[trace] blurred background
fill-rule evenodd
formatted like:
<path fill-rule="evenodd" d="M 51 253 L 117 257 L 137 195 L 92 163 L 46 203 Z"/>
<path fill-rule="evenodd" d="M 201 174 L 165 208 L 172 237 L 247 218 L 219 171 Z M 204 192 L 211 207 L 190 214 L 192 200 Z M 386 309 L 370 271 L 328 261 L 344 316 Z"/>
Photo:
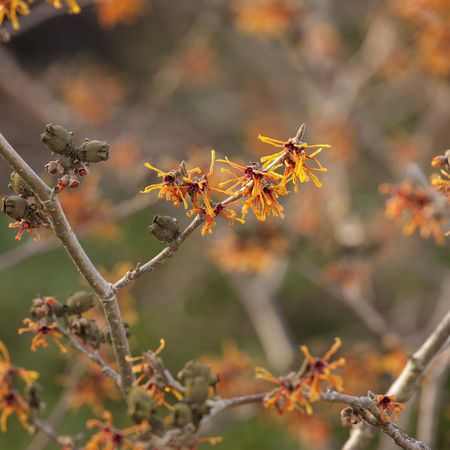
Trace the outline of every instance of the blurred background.
<path fill-rule="evenodd" d="M 168 172 L 184 159 L 190 167 L 209 165 L 210 150 L 244 164 L 275 152 L 256 138 L 260 134 L 283 140 L 295 135 L 299 125 L 306 122 L 306 142 L 331 144 L 319 157 L 328 172 L 321 174 L 322 189 L 305 182 L 297 195 L 282 198 L 286 219 L 229 226 L 221 220 L 211 236 L 201 237 L 199 231 L 184 243 L 177 255 L 121 294 L 121 307 L 132 332 L 133 355 L 158 346 L 161 336 L 168 342 L 163 354 L 167 366 L 176 373 L 191 358 L 206 358 L 223 378 L 218 390 L 225 396 L 242 394 L 268 387 L 254 381 L 254 367 L 261 364 L 279 375 L 301 363 L 299 344 L 307 344 L 314 354 L 322 354 L 338 335 L 344 340 L 341 353 L 348 361 L 343 373 L 346 393 L 383 392 L 400 372 L 408 354 L 420 344 L 450 306 L 449 248 L 418 236 L 403 236 L 404 221 L 390 221 L 384 214 L 385 196 L 378 194 L 378 185 L 430 177 L 430 158 L 445 151 L 450 141 L 450 6 L 447 0 L 349 0 L 345 1 L 257 0 L 84 0 L 77 16 L 37 0 L 32 4 L 30 16 L 19 18 L 20 30 L 12 31 L 9 23 L 3 23 L 3 38 L 10 31 L 10 41 L 0 46 L 0 130 L 28 162 L 50 182 L 42 170 L 50 155 L 38 138 L 47 122 L 56 122 L 73 131 L 76 143 L 86 138 L 106 140 L 111 144 L 110 161 L 96 165 L 79 189 L 61 193 L 62 202 L 90 257 L 114 281 L 138 262 L 145 262 L 163 248 L 147 231 L 155 213 L 175 215 L 182 227 L 190 223 L 182 209 L 139 191 L 157 179 L 144 165 L 145 160 Z M 7 217 L 0 217 L 0 339 L 6 343 L 16 364 L 40 371 L 47 404 L 46 413 L 63 433 L 82 432 L 86 420 L 105 408 L 112 410 L 117 424 L 128 424 L 115 391 L 89 366 L 73 368 L 73 358 L 61 355 L 54 346 L 30 353 L 30 336 L 16 334 L 36 294 L 53 295 L 62 300 L 85 286 L 64 251 L 48 233 L 35 243 L 28 235 L 16 242 Z M 219 417 L 209 434 L 224 436 L 220 449 L 333 449 L 341 447 L 349 432 L 340 425 L 339 406 L 317 405 L 313 416 L 281 415 L 245 407 Z M 401 416 L 400 425 L 438 449 L 450 447 L 448 351 L 435 362 L 421 389 Z M 56 448 L 44 441 L 32 440 L 12 418 L 6 434 L 0 434 L 0 448 L 28 449 Z M 0 162 L 1 194 L 8 195 L 9 170 Z M 382 437 L 372 447 L 382 450 L 396 448 Z M 105 402 L 95 396 L 104 391 Z"/>

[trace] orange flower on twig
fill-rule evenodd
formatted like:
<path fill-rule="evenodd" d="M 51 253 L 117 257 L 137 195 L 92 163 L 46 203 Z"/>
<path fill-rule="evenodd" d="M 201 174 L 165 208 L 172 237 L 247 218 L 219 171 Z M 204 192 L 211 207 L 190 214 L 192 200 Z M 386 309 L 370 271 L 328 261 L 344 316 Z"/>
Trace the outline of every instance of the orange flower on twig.
<path fill-rule="evenodd" d="M 63 337 L 61 333 L 59 332 L 55 323 L 49 324 L 38 322 L 34 322 L 30 319 L 27 318 L 22 321 L 28 327 L 24 328 L 20 328 L 18 331 L 19 334 L 22 334 L 26 332 L 31 332 L 35 334 L 32 340 L 31 349 L 32 351 L 36 351 L 39 346 L 46 348 L 48 345 L 46 338 L 48 336 L 52 339 L 61 351 L 62 353 L 66 353 L 68 351 L 60 341 Z"/>

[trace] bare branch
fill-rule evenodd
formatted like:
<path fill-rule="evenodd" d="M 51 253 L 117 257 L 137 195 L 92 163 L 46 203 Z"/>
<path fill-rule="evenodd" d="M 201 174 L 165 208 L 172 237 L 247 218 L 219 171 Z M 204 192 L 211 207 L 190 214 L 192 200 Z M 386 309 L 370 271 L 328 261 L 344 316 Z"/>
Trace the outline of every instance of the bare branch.
<path fill-rule="evenodd" d="M 436 355 L 448 345 L 448 341 L 450 334 L 450 310 L 444 317 L 433 332 L 417 351 L 411 357 L 402 372 L 389 389 L 387 395 L 395 395 L 398 401 L 405 402 L 409 400 L 415 392 L 429 364 Z M 351 434 L 344 446 L 342 450 L 359 450 L 364 449 L 374 436 L 376 430 L 368 427 L 366 424 L 360 424 L 352 430 Z"/>

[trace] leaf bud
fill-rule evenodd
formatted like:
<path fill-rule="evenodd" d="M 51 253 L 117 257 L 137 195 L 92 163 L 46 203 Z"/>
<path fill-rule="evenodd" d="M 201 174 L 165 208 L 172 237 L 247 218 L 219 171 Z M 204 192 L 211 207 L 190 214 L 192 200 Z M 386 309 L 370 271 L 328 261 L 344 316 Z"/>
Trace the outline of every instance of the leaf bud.
<path fill-rule="evenodd" d="M 41 135 L 41 140 L 47 148 L 51 151 L 55 153 L 64 155 L 69 156 L 74 153 L 74 149 L 72 143 L 72 136 L 73 134 L 63 127 L 59 125 L 55 125 L 51 123 L 45 127 L 44 131 Z"/>
<path fill-rule="evenodd" d="M 70 314 L 76 315 L 80 315 L 88 311 L 94 307 L 94 297 L 91 293 L 83 291 L 79 291 L 68 297 L 67 302 L 67 306 Z"/>
<path fill-rule="evenodd" d="M 17 172 L 12 172 L 10 176 L 10 181 L 8 185 L 8 187 L 12 190 L 17 194 L 25 198 L 34 196 L 34 194 L 32 190 L 31 189 Z"/>
<path fill-rule="evenodd" d="M 185 387 L 185 399 L 187 403 L 204 403 L 209 397 L 210 387 L 215 387 L 218 381 L 217 376 L 213 375 L 209 366 L 195 361 L 189 361 L 182 370 L 178 373 L 178 377 Z"/>
<path fill-rule="evenodd" d="M 29 204 L 26 199 L 18 196 L 7 196 L 2 199 L 2 211 L 6 214 L 12 218 L 16 220 L 20 220 L 26 217 L 26 215 L 30 212 L 30 208 Z"/>
<path fill-rule="evenodd" d="M 78 156 L 81 161 L 89 163 L 97 163 L 102 161 L 106 161 L 109 157 L 109 149 L 110 147 L 108 143 L 104 141 L 92 140 L 86 139 L 83 145 L 77 149 Z"/>
<path fill-rule="evenodd" d="M 152 419 L 156 412 L 155 409 L 156 400 L 150 397 L 144 389 L 138 386 L 133 386 L 130 391 L 128 395 L 128 416 L 133 422 L 138 424 L 144 421 L 146 421 L 150 423 Z"/>
<path fill-rule="evenodd" d="M 70 182 L 70 175 L 68 174 L 64 174 L 58 181 L 57 186 L 60 191 L 64 190 L 69 184 Z"/>
<path fill-rule="evenodd" d="M 75 175 L 69 175 L 69 183 L 68 183 L 70 188 L 75 189 L 79 187 L 80 183 L 78 179 Z"/>
<path fill-rule="evenodd" d="M 50 317 L 53 315 L 60 317 L 64 315 L 65 311 L 64 305 L 58 302 L 55 297 L 50 296 L 48 297 L 38 297 L 33 299 L 31 308 L 30 309 L 30 314 L 33 319 L 41 319 L 45 317 Z"/>
<path fill-rule="evenodd" d="M 169 244 L 173 242 L 180 234 L 180 230 L 176 219 L 169 216 L 163 215 L 155 215 L 152 223 L 149 227 L 150 232 L 163 244 Z"/>
<path fill-rule="evenodd" d="M 188 404 L 183 402 L 181 402 L 174 405 L 173 414 L 173 425 L 178 428 L 182 428 L 188 424 L 193 422 L 193 416 L 192 411 Z"/>

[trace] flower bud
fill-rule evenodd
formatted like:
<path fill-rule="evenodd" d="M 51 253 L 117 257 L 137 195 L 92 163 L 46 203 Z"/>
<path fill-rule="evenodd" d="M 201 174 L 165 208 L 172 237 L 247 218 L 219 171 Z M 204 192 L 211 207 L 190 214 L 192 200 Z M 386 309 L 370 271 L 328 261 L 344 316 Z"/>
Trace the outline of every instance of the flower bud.
<path fill-rule="evenodd" d="M 106 161 L 109 157 L 109 149 L 110 147 L 108 143 L 104 141 L 92 140 L 86 140 L 84 144 L 77 150 L 78 152 L 79 159 L 84 162 L 91 163 L 97 163 L 102 161 Z"/>
<path fill-rule="evenodd" d="M 57 186 L 60 191 L 64 190 L 69 184 L 70 182 L 70 175 L 68 174 L 64 174 L 58 181 Z"/>
<path fill-rule="evenodd" d="M 213 375 L 209 366 L 195 361 L 189 361 L 182 370 L 178 373 L 178 377 L 186 389 L 185 394 L 185 399 L 187 403 L 204 403 L 209 397 L 209 387 L 215 387 L 218 381 L 217 376 Z"/>
<path fill-rule="evenodd" d="M 75 189 L 79 187 L 80 183 L 78 179 L 75 175 L 69 175 L 69 187 L 73 189 Z"/>
<path fill-rule="evenodd" d="M 57 170 L 57 162 L 56 160 L 54 161 L 49 161 L 44 167 L 46 172 L 52 174 L 56 174 Z"/>
<path fill-rule="evenodd" d="M 16 172 L 12 172 L 10 176 L 10 183 L 9 181 L 8 187 L 12 190 L 17 194 L 25 198 L 34 196 L 34 194 L 30 187 L 27 185 L 20 175 Z"/>
<path fill-rule="evenodd" d="M 88 311 L 94 307 L 94 298 L 92 294 L 84 291 L 80 291 L 71 295 L 67 300 L 67 306 L 70 314 L 76 315 L 80 315 Z"/>
<path fill-rule="evenodd" d="M 58 125 L 48 124 L 41 135 L 41 140 L 46 146 L 49 150 L 55 153 L 70 156 L 74 151 L 72 143 L 72 133 L 63 127 Z"/>
<path fill-rule="evenodd" d="M 161 215 L 154 216 L 153 223 L 149 227 L 150 232 L 163 244 L 170 244 L 179 236 L 180 232 L 178 224 L 176 219 L 169 216 Z"/>
<path fill-rule="evenodd" d="M 188 404 L 184 403 L 185 402 L 181 402 L 174 405 L 173 414 L 174 419 L 173 424 L 175 427 L 182 428 L 188 424 L 193 422 L 193 416 L 192 411 Z"/>
<path fill-rule="evenodd" d="M 138 424 L 144 421 L 150 422 L 155 414 L 155 409 L 154 411 L 156 400 L 150 397 L 144 389 L 138 386 L 133 386 L 130 391 L 128 395 L 128 416 L 133 422 Z"/>
<path fill-rule="evenodd" d="M 50 297 L 38 297 L 33 299 L 31 308 L 30 309 L 30 314 L 33 319 L 41 319 L 45 317 L 50 317 L 53 315 L 60 317 L 64 315 L 65 309 L 63 305 L 57 301 L 55 297 L 48 296 Z"/>
<path fill-rule="evenodd" d="M 30 207 L 26 199 L 18 196 L 7 196 L 2 199 L 2 211 L 13 219 L 18 220 L 24 219 L 30 209 Z"/>

